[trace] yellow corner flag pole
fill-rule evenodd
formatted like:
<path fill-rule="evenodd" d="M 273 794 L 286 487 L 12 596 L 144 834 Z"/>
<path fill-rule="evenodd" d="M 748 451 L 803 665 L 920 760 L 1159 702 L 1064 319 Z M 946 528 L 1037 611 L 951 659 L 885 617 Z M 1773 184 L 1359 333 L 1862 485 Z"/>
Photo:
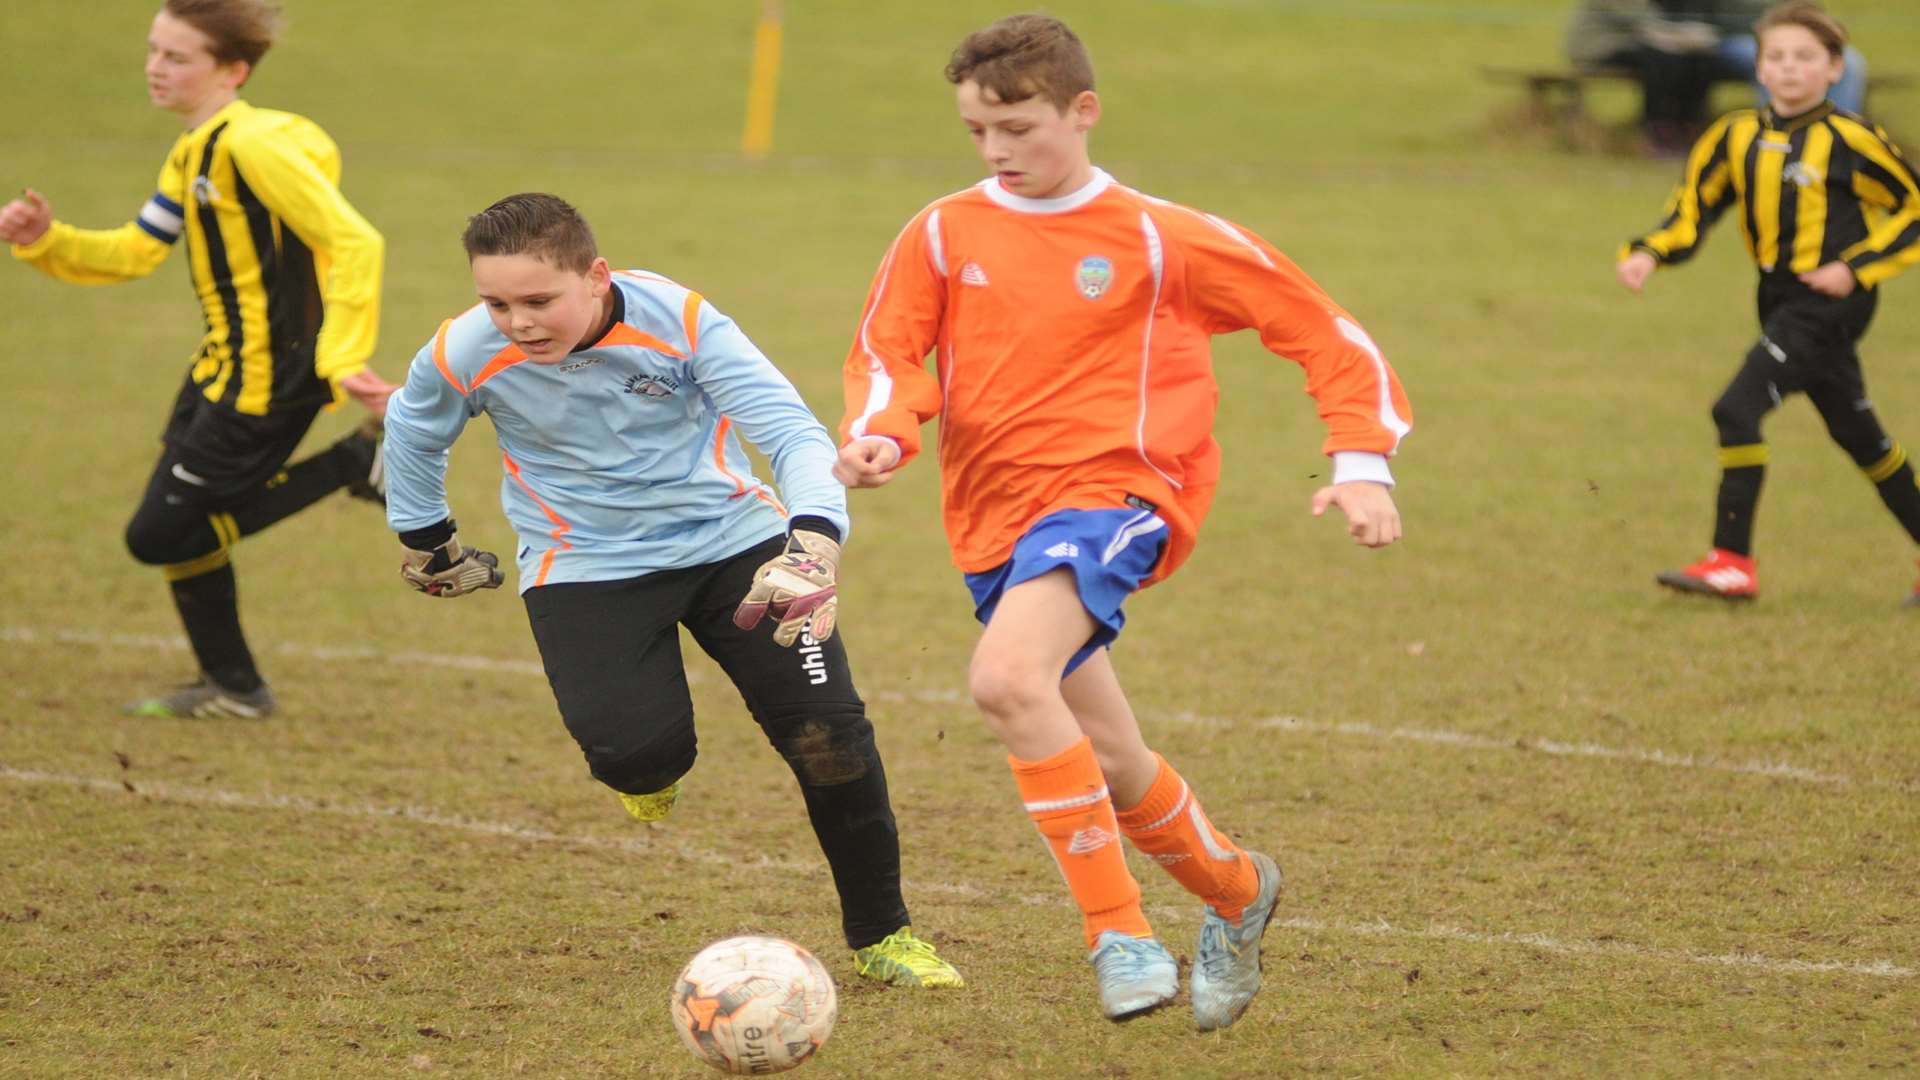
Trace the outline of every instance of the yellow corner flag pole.
<path fill-rule="evenodd" d="M 771 151 L 780 59 L 783 15 L 783 0 L 762 0 L 762 13 L 756 32 L 742 149 L 747 156 L 757 159 L 765 158 Z"/>

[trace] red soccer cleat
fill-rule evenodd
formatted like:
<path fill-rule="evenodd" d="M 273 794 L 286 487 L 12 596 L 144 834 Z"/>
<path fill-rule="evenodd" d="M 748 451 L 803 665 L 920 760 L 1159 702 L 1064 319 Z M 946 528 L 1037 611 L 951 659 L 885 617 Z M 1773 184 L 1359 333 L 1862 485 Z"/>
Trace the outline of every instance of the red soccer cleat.
<path fill-rule="evenodd" d="M 1729 601 L 1751 601 L 1757 594 L 1757 580 L 1754 559 L 1715 547 L 1707 557 L 1682 569 L 1662 572 L 1655 578 L 1659 584 L 1681 592 L 1717 597 Z"/>

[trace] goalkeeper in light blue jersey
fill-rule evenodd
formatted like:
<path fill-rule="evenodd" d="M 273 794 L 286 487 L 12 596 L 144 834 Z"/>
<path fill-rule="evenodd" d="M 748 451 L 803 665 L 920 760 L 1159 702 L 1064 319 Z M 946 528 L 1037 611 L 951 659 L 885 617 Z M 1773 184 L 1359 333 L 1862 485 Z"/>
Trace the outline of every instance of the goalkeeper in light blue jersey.
<path fill-rule="evenodd" d="M 414 358 L 404 387 L 389 400 L 385 449 L 389 522 L 401 537 L 404 580 L 430 596 L 457 597 L 504 582 L 494 555 L 461 544 L 445 494 L 448 451 L 473 416 L 489 414 L 503 456 L 502 503 L 518 537 L 519 588 L 562 717 L 596 777 L 642 822 L 660 821 L 672 807 L 697 754 L 693 710 L 680 651 L 680 625 L 728 673 L 763 731 L 792 768 L 839 893 L 845 934 L 859 974 L 899 985 L 962 986 L 960 974 L 911 931 L 901 891 L 898 835 L 876 742 L 834 626 L 840 544 L 849 530 L 844 488 L 831 475 L 836 445 L 790 383 L 735 325 L 696 293 L 655 273 L 610 270 L 581 215 L 552 194 L 520 194 L 502 200 L 472 218 L 463 238 L 481 303 L 443 325 Z M 779 492 L 753 476 L 741 436 L 770 457 Z"/>

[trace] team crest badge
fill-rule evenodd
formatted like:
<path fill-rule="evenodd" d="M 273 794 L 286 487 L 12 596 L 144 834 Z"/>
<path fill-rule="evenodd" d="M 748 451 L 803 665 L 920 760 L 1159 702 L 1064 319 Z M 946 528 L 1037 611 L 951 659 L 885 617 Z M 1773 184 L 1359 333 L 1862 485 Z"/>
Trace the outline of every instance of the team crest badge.
<path fill-rule="evenodd" d="M 636 375 L 627 379 L 624 387 L 626 392 L 641 397 L 658 399 L 670 396 L 681 387 L 679 381 L 668 375 Z"/>
<path fill-rule="evenodd" d="M 1794 162 L 1783 168 L 1783 180 L 1801 188 L 1807 188 L 1819 186 L 1823 181 L 1820 172 L 1802 162 Z"/>
<path fill-rule="evenodd" d="M 1111 259 L 1101 256 L 1087 256 L 1081 260 L 1077 268 L 1076 281 L 1078 290 L 1085 299 L 1092 301 L 1100 299 L 1111 285 L 1113 275 Z"/>
<path fill-rule="evenodd" d="M 208 206 L 215 200 L 219 198 L 220 193 L 208 177 L 203 175 L 194 177 L 192 185 L 192 192 L 197 203 L 203 207 Z"/>

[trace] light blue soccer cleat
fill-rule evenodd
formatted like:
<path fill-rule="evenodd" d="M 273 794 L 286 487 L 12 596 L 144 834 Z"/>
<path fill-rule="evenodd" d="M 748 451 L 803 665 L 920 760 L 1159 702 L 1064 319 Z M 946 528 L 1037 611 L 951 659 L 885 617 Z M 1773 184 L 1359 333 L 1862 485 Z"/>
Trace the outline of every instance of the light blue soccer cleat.
<path fill-rule="evenodd" d="M 1158 941 L 1152 938 L 1138 938 L 1115 931 L 1106 931 L 1099 936 L 1089 958 L 1098 978 L 1103 1011 L 1110 1020 L 1120 1022 L 1148 1013 L 1170 1002 L 1178 992 L 1178 967 L 1174 959 Z"/>
<path fill-rule="evenodd" d="M 1190 997 L 1198 1028 L 1205 1032 L 1233 1025 L 1261 987 L 1261 938 L 1268 927 L 1282 886 L 1282 876 L 1274 860 L 1263 853 L 1248 853 L 1258 874 L 1259 889 L 1254 900 L 1246 906 L 1237 922 L 1230 922 L 1218 915 L 1210 905 L 1205 907 L 1190 979 Z"/>

